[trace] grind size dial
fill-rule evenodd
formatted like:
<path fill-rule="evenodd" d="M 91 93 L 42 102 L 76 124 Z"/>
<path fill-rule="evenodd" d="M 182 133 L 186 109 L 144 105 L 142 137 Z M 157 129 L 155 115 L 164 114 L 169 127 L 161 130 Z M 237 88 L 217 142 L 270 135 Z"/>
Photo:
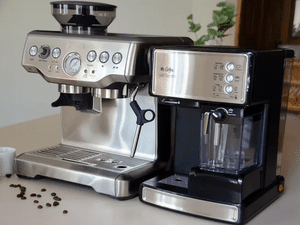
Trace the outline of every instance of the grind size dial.
<path fill-rule="evenodd" d="M 75 53 L 70 53 L 65 57 L 64 62 L 64 68 L 65 72 L 69 75 L 76 75 L 79 71 L 81 67 L 81 59 L 79 54 Z"/>

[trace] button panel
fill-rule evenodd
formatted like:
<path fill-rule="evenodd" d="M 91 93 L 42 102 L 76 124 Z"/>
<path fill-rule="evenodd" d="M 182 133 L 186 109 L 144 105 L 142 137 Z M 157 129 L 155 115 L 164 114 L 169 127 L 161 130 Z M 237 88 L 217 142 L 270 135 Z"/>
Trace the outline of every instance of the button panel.
<path fill-rule="evenodd" d="M 241 77 L 237 76 L 233 75 L 237 73 L 240 71 L 235 71 L 236 69 L 236 65 L 232 62 L 215 62 L 213 68 L 212 73 L 213 71 L 212 80 L 214 83 L 212 89 L 212 97 L 217 98 L 226 98 L 237 99 L 239 98 L 241 94 L 238 90 L 238 86 L 241 85 L 240 78 Z M 242 69 L 242 65 L 238 65 L 240 70 Z"/>
<path fill-rule="evenodd" d="M 248 81 L 248 71 L 249 55 L 242 53 L 235 53 L 218 52 L 205 52 L 205 51 L 158 49 L 154 51 L 153 62 L 153 66 L 154 70 L 152 74 L 152 94 L 156 96 L 160 96 L 195 100 L 200 101 L 205 101 L 229 103 L 243 104 L 247 101 Z M 160 69 L 162 68 L 171 68 L 170 72 Z M 187 63 L 177 63 L 179 62 L 189 62 Z M 227 70 L 233 70 L 230 72 Z"/>
<path fill-rule="evenodd" d="M 124 75 L 131 71 L 130 68 L 131 64 L 126 59 L 132 43 L 118 40 L 114 41 L 106 37 L 88 38 L 71 37 L 69 38 L 52 35 L 28 35 L 27 41 L 24 50 L 22 64 L 28 72 L 41 73 L 47 81 L 55 83 L 65 83 L 64 80 L 68 80 L 68 83 L 73 83 L 77 85 L 91 87 L 102 87 L 108 84 L 107 80 L 104 80 L 105 76 L 112 75 L 115 77 L 108 82 L 122 82 L 127 83 L 128 81 Z M 69 57 L 71 52 L 80 57 Z"/>

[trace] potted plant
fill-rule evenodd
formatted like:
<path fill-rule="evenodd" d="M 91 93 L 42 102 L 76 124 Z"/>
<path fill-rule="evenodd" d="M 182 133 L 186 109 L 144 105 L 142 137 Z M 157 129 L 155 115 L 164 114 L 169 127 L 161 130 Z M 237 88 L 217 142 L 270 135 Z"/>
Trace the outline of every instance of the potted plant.
<path fill-rule="evenodd" d="M 213 13 L 212 18 L 213 16 L 213 22 L 207 25 L 208 29 L 207 28 L 208 34 L 204 35 L 199 38 L 197 36 L 197 32 L 201 29 L 201 25 L 199 23 L 195 24 L 193 20 L 193 14 L 191 14 L 187 17 L 189 25 L 190 25 L 189 30 L 189 32 L 191 32 L 195 33 L 196 39 L 196 41 L 194 41 L 195 46 L 196 45 L 215 44 L 220 45 L 222 44 L 222 38 L 229 35 L 224 34 L 227 30 L 235 25 L 235 22 L 233 21 L 234 17 L 236 17 L 235 9 L 235 5 L 233 3 L 221 2 L 216 5 L 222 9 L 218 10 L 214 10 Z"/>

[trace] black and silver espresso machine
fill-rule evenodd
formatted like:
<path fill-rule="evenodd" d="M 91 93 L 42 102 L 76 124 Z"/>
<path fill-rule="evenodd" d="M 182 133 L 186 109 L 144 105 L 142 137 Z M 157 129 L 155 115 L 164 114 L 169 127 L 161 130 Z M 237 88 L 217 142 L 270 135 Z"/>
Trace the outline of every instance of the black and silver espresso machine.
<path fill-rule="evenodd" d="M 187 38 L 121 34 L 107 33 L 107 26 L 115 19 L 117 6 L 99 3 L 69 1 L 51 2 L 53 16 L 61 25 L 62 31 L 33 31 L 28 34 L 23 53 L 22 65 L 28 72 L 40 74 L 47 82 L 58 84 L 58 89 L 60 93 L 58 100 L 52 103 L 52 107 L 61 107 L 62 133 L 61 145 L 36 150 L 19 155 L 16 160 L 16 175 L 33 178 L 39 176 L 43 176 L 90 186 L 96 191 L 120 199 L 127 199 L 137 195 L 139 184 L 165 168 L 170 154 L 157 152 L 157 143 L 160 136 L 164 134 L 163 130 L 157 131 L 158 121 L 169 115 L 160 112 L 157 106 L 157 99 L 148 95 L 149 68 L 147 58 L 150 46 L 167 45 L 192 45 L 192 40 Z"/>
<path fill-rule="evenodd" d="M 173 162 L 172 171 L 143 182 L 140 188 L 140 201 L 179 212 L 235 224 L 242 224 L 250 219 L 282 194 L 284 190 L 284 179 L 280 174 L 281 158 L 286 106 L 282 101 L 284 95 L 288 95 L 288 84 L 293 54 L 292 50 L 261 50 L 230 48 L 198 47 L 194 46 L 186 47 L 158 47 L 152 50 L 152 80 L 150 86 L 150 94 L 159 97 L 159 107 L 166 109 L 170 112 L 169 120 L 162 121 L 161 127 L 168 127 L 169 131 L 165 138 L 161 140 L 160 151 L 171 149 Z M 288 83 L 284 84 L 284 74 Z"/>

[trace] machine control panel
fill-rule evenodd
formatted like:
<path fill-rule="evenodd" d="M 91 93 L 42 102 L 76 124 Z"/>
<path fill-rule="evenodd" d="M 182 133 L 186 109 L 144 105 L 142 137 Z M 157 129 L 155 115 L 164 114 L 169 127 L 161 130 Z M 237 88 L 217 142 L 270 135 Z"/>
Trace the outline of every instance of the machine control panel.
<path fill-rule="evenodd" d="M 125 41 L 112 41 L 108 39 L 103 40 L 99 40 L 99 38 L 87 38 L 60 36 L 56 37 L 52 35 L 37 35 L 29 34 L 25 46 L 23 55 L 22 64 L 28 72 L 39 73 L 48 81 L 54 83 L 72 84 L 74 85 L 101 88 L 109 85 L 109 82 L 116 82 L 127 83 L 126 77 L 126 67 L 129 68 L 127 60 L 128 55 L 132 46 L 131 42 Z M 134 55 L 136 53 L 130 52 Z"/>
<path fill-rule="evenodd" d="M 162 49 L 155 49 L 154 53 L 152 89 L 152 93 L 157 96 L 207 101 L 230 103 L 240 104 L 244 104 L 246 100 L 246 95 L 248 87 L 248 55 L 239 53 L 209 52 L 184 50 Z"/>

